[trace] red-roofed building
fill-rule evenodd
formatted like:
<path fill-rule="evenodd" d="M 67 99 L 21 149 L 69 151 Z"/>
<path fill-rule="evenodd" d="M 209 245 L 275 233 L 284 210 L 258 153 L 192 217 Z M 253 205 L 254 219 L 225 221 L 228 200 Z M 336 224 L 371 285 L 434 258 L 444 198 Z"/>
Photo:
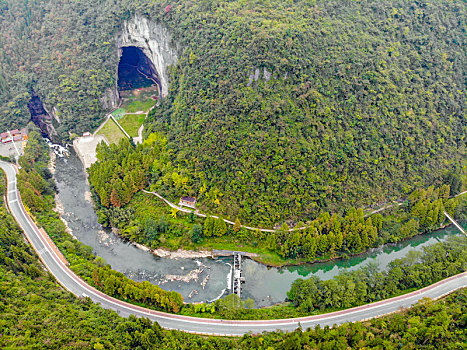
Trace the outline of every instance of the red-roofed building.
<path fill-rule="evenodd" d="M 21 129 L 21 135 L 24 140 L 28 140 L 28 133 L 26 128 L 22 128 L 24 129 Z"/>
<path fill-rule="evenodd" d="M 1 142 L 3 143 L 7 143 L 12 141 L 12 138 L 11 138 L 9 133 L 7 132 L 5 132 L 0 134 L 1 138 Z"/>
<path fill-rule="evenodd" d="M 15 130 L 11 130 L 10 132 L 12 136 L 19 135 L 20 133 L 21 132 L 17 129 L 13 129 Z"/>
<path fill-rule="evenodd" d="M 17 135 L 13 136 L 13 141 L 16 142 L 21 141 L 23 140 L 23 136 L 19 134 L 20 135 Z"/>

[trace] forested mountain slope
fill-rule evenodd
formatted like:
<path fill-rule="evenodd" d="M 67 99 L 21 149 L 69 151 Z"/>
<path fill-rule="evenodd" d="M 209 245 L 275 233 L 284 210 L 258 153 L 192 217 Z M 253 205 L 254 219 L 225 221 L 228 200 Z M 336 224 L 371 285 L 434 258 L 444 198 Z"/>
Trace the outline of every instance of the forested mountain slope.
<path fill-rule="evenodd" d="M 415 188 L 447 181 L 450 172 L 459 173 L 466 147 L 465 96 L 465 2 L 458 0 L 308 1 L 146 1 L 65 2 L 50 0 L 40 3 L 0 2 L 1 30 L 0 113 L 3 123 L 27 119 L 24 107 L 30 87 L 34 88 L 49 106 L 57 106 L 62 121 L 58 132 L 81 131 L 96 125 L 103 112 L 99 101 L 106 87 L 114 87 L 117 62 L 115 35 L 124 20 L 138 12 L 168 28 L 181 50 L 179 64 L 173 68 L 169 95 L 150 116 L 145 129 L 167 135 L 172 174 L 162 174 L 159 167 L 154 168 L 152 181 L 156 183 L 164 176 L 163 193 L 196 195 L 204 209 L 257 224 L 270 225 L 287 219 L 302 220 L 314 217 L 322 209 L 335 211 L 337 207 L 360 206 L 403 196 Z M 186 177 L 185 181 L 174 191 L 170 179 Z"/>
<path fill-rule="evenodd" d="M 343 204 L 365 205 L 405 193 L 415 185 L 424 185 L 439 180 L 448 169 L 459 164 L 465 155 L 465 53 L 461 46 L 465 39 L 462 26 L 466 8 L 459 2 L 363 1 L 277 2 L 261 7 L 256 3 L 231 2 L 223 7 L 214 7 L 207 15 L 201 8 L 195 12 L 200 19 L 187 28 L 196 36 L 184 45 L 192 52 L 176 71 L 172 92 L 161 109 L 155 110 L 156 128 L 169 134 L 180 163 L 187 165 L 189 176 L 194 173 L 193 194 L 204 188 L 214 203 L 217 189 L 224 194 L 220 207 L 227 214 L 238 213 L 239 218 L 272 224 L 286 218 L 303 218 L 324 207 L 332 210 Z M 262 78 L 248 87 L 248 72 L 255 67 L 272 72 L 274 77 L 266 83 Z"/>
<path fill-rule="evenodd" d="M 405 312 L 370 321 L 365 323 L 345 324 L 338 327 L 294 332 L 289 334 L 277 333 L 265 333 L 259 336 L 247 335 L 241 338 L 204 337 L 175 331 L 165 331 L 156 323 L 134 317 L 124 318 L 109 310 L 105 310 L 87 298 L 79 299 L 62 289 L 51 275 L 44 271 L 31 247 L 25 243 L 19 228 L 5 209 L 0 207 L 0 348 L 6 349 L 153 349 L 300 349 L 308 347 L 316 349 L 370 347 L 390 349 L 403 346 L 407 348 L 459 348 L 466 340 L 465 313 L 467 297 L 465 289 L 457 291 L 441 301 L 420 304 Z M 0 174 L 0 194 L 5 192 L 4 175 Z"/>
<path fill-rule="evenodd" d="M 97 126 L 97 120 L 102 118 L 104 113 L 100 100 L 106 88 L 115 85 L 115 72 L 118 59 L 115 43 L 111 43 L 117 24 L 120 20 L 107 11 L 103 4 L 97 5 L 92 1 L 83 1 L 71 2 L 57 0 L 36 2 L 30 1 L 2 1 L 0 3 L 0 27 L 2 34 L 0 38 L 0 123 L 2 131 L 7 127 L 17 127 L 28 123 L 30 115 L 26 105 L 31 96 L 31 88 L 36 91 L 51 112 L 54 106 L 57 110 L 57 116 L 61 122 L 58 131 L 61 137 L 66 138 L 68 131 L 82 131 Z"/>

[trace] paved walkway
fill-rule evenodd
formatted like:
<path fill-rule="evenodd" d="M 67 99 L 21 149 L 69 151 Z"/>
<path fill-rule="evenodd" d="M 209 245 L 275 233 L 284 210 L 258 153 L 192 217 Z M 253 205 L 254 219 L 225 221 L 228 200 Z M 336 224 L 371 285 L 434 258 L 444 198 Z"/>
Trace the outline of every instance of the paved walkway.
<path fill-rule="evenodd" d="M 142 192 L 149 194 L 153 194 L 154 195 L 163 201 L 168 205 L 171 207 L 176 209 L 182 212 L 188 213 L 192 213 L 197 216 L 200 217 L 206 217 L 209 215 L 199 212 L 198 210 L 194 210 L 179 206 L 171 202 L 158 193 L 149 191 L 143 189 Z M 252 231 L 258 230 L 264 232 L 276 232 L 276 230 L 272 229 L 266 229 L 251 227 L 245 225 L 241 225 L 241 227 L 250 230 L 254 230 Z M 222 219 L 228 224 L 232 225 L 236 224 L 234 222 L 226 219 Z M 220 217 L 213 215 L 209 216 L 217 219 Z M 289 231 L 297 230 L 297 228 L 293 228 L 295 229 L 290 229 Z"/>
<path fill-rule="evenodd" d="M 182 212 L 188 213 L 192 213 L 199 217 L 207 217 L 208 215 L 200 212 L 198 210 L 194 210 L 179 206 L 171 202 L 160 194 L 156 192 L 148 191 L 143 189 L 142 192 L 149 194 L 153 194 L 164 202 L 171 207 L 176 209 Z M 242 228 L 253 231 L 269 232 L 270 233 L 276 232 L 278 230 L 252 227 L 244 225 L 241 225 Z M 295 227 L 287 231 L 289 232 L 299 230 L 303 230 L 307 228 L 305 225 L 301 227 Z M 374 211 L 367 216 L 384 210 L 394 206 L 394 205 L 387 206 Z M 235 222 L 228 220 L 223 218 L 223 221 L 231 225 L 235 225 Z M 462 195 L 467 193 L 467 191 L 462 192 L 457 195 L 453 196 L 454 198 Z M 212 217 L 218 219 L 219 217 L 214 215 L 210 215 Z M 404 203 L 398 203 L 399 206 Z"/>
<path fill-rule="evenodd" d="M 98 134 L 97 133 L 109 119 L 112 119 L 119 128 L 124 134 L 127 138 L 132 139 L 135 144 L 142 143 L 143 141 L 143 135 L 142 135 L 144 128 L 144 124 L 142 124 L 138 130 L 138 136 L 131 138 L 130 136 L 117 120 L 114 118 L 112 114 L 109 114 L 105 122 L 99 126 L 99 127 L 94 134 Z M 145 116 L 145 121 L 147 118 L 149 113 L 152 109 L 158 105 L 159 104 L 155 104 L 147 111 L 140 111 L 133 113 L 124 113 L 123 116 L 127 115 L 138 114 L 144 114 Z"/>
<path fill-rule="evenodd" d="M 140 145 L 143 141 L 143 135 L 142 135 L 144 128 L 144 124 L 142 124 L 138 130 L 138 136 L 133 138 L 134 143 L 136 144 L 140 143 Z"/>
<path fill-rule="evenodd" d="M 106 115 L 104 122 L 102 122 L 99 126 L 94 132 L 92 135 L 95 136 L 108 121 L 111 117 L 114 112 L 121 107 L 122 101 L 121 99 L 119 103 L 119 104 L 116 108 Z"/>
<path fill-rule="evenodd" d="M 404 202 L 398 202 L 400 203 L 396 203 L 384 206 L 369 213 L 365 214 L 365 217 L 367 217 L 377 213 L 393 207 L 396 206 L 400 206 L 404 204 Z M 460 193 L 449 198 L 455 198 L 467 193 L 467 191 L 464 191 Z"/>
<path fill-rule="evenodd" d="M 113 116 L 114 115 L 110 115 L 110 117 L 115 123 L 118 127 L 124 134 L 128 139 L 131 139 L 130 135 L 126 132 L 126 131 L 120 124 Z"/>
<path fill-rule="evenodd" d="M 449 215 L 445 210 L 443 213 L 464 235 L 467 235 L 466 231 Z"/>

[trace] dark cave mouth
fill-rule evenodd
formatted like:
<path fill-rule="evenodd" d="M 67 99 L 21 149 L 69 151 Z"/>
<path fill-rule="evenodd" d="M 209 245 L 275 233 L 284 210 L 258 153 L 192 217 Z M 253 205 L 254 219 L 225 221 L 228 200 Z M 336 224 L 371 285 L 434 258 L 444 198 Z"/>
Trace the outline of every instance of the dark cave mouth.
<path fill-rule="evenodd" d="M 118 67 L 118 91 L 126 91 L 144 88 L 157 87 L 159 88 L 160 84 L 157 72 L 152 62 L 144 53 L 141 48 L 133 46 L 121 47 L 122 52 Z"/>

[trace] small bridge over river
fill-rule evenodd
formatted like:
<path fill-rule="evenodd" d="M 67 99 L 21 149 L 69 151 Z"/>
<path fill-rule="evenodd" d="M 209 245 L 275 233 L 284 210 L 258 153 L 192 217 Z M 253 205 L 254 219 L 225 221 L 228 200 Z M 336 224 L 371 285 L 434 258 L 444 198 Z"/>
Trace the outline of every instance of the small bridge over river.
<path fill-rule="evenodd" d="M 245 282 L 245 278 L 243 274 L 242 259 L 242 253 L 236 252 L 234 252 L 233 255 L 234 259 L 233 264 L 232 288 L 233 293 L 241 297 L 241 285 Z"/>

